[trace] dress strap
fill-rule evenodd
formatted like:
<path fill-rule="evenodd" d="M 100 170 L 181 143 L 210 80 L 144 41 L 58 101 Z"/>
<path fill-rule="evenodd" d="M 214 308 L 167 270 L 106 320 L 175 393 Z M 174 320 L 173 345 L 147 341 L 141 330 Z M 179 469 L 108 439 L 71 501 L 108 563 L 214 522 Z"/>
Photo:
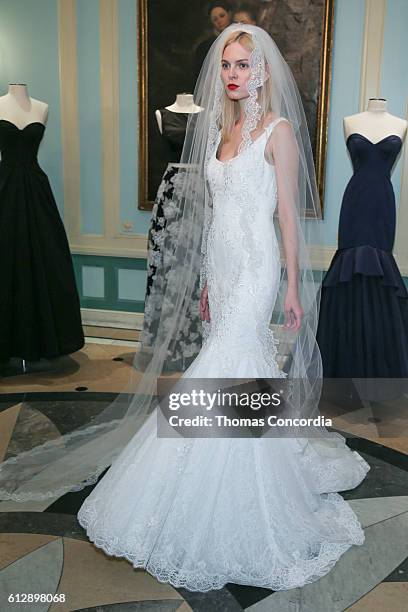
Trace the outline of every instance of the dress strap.
<path fill-rule="evenodd" d="M 289 121 L 284 117 L 278 117 L 278 118 L 271 122 L 265 129 L 266 132 L 268 136 L 268 139 L 275 126 L 282 121 L 285 121 L 289 123 Z"/>

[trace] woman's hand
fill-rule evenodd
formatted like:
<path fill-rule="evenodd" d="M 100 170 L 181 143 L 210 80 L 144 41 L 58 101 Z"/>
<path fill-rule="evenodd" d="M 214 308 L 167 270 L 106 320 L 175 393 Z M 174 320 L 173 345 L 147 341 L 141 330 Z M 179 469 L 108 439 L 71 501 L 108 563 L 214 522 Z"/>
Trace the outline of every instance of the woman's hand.
<path fill-rule="evenodd" d="M 204 320 L 210 322 L 209 304 L 208 301 L 208 293 L 207 282 L 206 282 L 201 292 L 199 309 L 200 311 L 200 316 L 201 320 Z"/>
<path fill-rule="evenodd" d="M 299 300 L 298 293 L 296 289 L 288 289 L 286 295 L 284 304 L 285 314 L 285 322 L 284 327 L 287 329 L 291 329 L 296 332 L 301 326 L 301 324 L 304 313 Z"/>

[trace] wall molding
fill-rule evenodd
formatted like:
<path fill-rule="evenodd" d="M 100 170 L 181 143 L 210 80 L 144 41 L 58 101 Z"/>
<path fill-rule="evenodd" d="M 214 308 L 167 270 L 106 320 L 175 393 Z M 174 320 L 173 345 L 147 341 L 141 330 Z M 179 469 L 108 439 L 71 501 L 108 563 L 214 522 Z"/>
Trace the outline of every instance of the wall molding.
<path fill-rule="evenodd" d="M 119 132 L 119 62 L 118 29 L 117 0 L 99 0 L 100 12 L 100 81 L 102 156 L 102 195 L 104 222 L 104 238 L 110 239 L 115 237 L 120 227 L 120 155 Z"/>
<path fill-rule="evenodd" d="M 100 18 L 100 77 L 102 152 L 102 183 L 104 234 L 81 234 L 80 158 L 79 112 L 78 105 L 77 6 L 76 0 L 58 0 L 59 71 L 60 75 L 64 205 L 64 221 L 71 250 L 74 254 L 86 254 L 103 256 L 147 258 L 147 236 L 143 234 L 122 234 L 120 215 L 120 163 L 119 128 L 119 50 L 117 0 L 99 0 Z"/>
<path fill-rule="evenodd" d="M 110 240 L 106 240 L 103 236 L 83 235 L 70 242 L 70 247 L 72 254 L 94 255 L 102 257 L 122 257 L 142 259 L 147 259 L 147 236 L 144 234 L 136 234 L 131 237 L 117 236 L 112 237 Z"/>
<path fill-rule="evenodd" d="M 83 325 L 89 325 L 105 327 L 112 327 L 116 328 L 141 330 L 143 326 L 143 322 L 144 314 L 131 312 L 106 310 L 101 309 L 81 308 L 82 321 Z"/>
<path fill-rule="evenodd" d="M 385 23 L 387 7 L 387 0 L 366 0 L 365 22 L 360 90 L 360 112 L 365 110 L 369 97 L 381 97 L 381 89 Z M 405 238 L 408 234 L 408 183 L 407 179 L 408 169 L 408 148 L 405 141 L 401 157 L 401 185 L 399 199 L 397 206 L 398 210 L 395 241 L 394 246 L 394 255 L 402 276 L 408 276 L 408 242 Z M 405 117 L 408 119 L 408 100 Z"/>
<path fill-rule="evenodd" d="M 62 154 L 63 174 L 64 212 L 64 222 L 69 240 L 80 234 L 80 149 L 78 103 L 77 48 L 77 27 L 76 0 L 59 0 L 58 5 L 59 70 L 60 81 Z"/>
<path fill-rule="evenodd" d="M 384 30 L 387 0 L 366 0 L 365 7 L 365 19 L 361 68 L 360 93 L 360 98 L 359 102 L 360 112 L 366 109 L 367 102 L 370 97 L 379 97 L 381 86 L 381 74 L 383 57 L 384 39 Z"/>
<path fill-rule="evenodd" d="M 147 247 L 145 235 L 138 235 L 138 242 L 136 247 L 136 241 L 126 249 L 121 248 L 118 255 L 118 249 L 111 250 L 103 245 L 88 246 L 71 244 L 71 252 L 76 255 L 91 255 L 103 257 L 123 257 L 137 259 L 147 259 Z M 313 269 L 326 271 L 328 268 L 337 248 L 336 246 L 320 246 L 312 245 L 309 250 L 310 262 Z M 394 253 L 398 266 L 402 275 L 408 277 L 408 242 L 405 235 L 401 245 L 405 245 L 405 249 Z M 408 180 L 404 180 L 404 187 L 406 193 L 408 190 Z M 401 223 L 397 230 L 403 225 Z M 408 219 L 408 209 L 406 215 Z"/>

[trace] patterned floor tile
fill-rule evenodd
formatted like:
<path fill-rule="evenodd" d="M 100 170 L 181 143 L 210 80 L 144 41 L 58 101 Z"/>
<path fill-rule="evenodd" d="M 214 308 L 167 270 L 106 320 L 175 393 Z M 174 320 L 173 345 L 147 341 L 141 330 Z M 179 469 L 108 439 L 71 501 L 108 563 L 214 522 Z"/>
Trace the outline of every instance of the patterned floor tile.
<path fill-rule="evenodd" d="M 18 403 L 0 412 L 0 461 L 3 461 L 6 455 L 10 440 L 12 436 L 20 411 L 22 404 Z"/>
<path fill-rule="evenodd" d="M 378 585 L 406 557 L 406 542 L 408 538 L 408 512 L 368 527 L 365 531 L 366 539 L 363 545 L 351 547 L 339 560 L 331 571 L 325 576 L 313 583 L 292 591 L 283 591 L 275 593 L 261 602 L 247 608 L 251 612 L 307 612 L 342 612 Z"/>
<path fill-rule="evenodd" d="M 408 599 L 408 583 L 401 583 L 382 583 L 376 587 L 361 599 L 344 612 L 406 612 Z"/>
<path fill-rule="evenodd" d="M 69 605 L 65 610 L 73 610 L 91 608 L 97 606 L 124 602 L 173 600 L 177 605 L 184 599 L 171 585 L 160 583 L 149 574 L 141 569 L 135 569 L 126 560 L 108 556 L 90 543 L 64 537 L 64 568 L 59 587 L 59 591 L 66 594 Z M 54 606 L 60 612 L 61 607 Z M 173 606 L 175 611 L 177 606 Z"/>
<path fill-rule="evenodd" d="M 19 594 L 21 598 L 25 594 L 48 594 L 53 595 L 57 592 L 62 572 L 64 555 L 62 539 L 58 538 L 43 545 L 3 568 L 0 572 L 0 611 L 5 612 L 16 612 L 31 610 L 38 612 L 45 612 L 49 610 L 50 602 L 31 604 L 24 602 L 15 602 L 9 603 L 9 596 Z"/>

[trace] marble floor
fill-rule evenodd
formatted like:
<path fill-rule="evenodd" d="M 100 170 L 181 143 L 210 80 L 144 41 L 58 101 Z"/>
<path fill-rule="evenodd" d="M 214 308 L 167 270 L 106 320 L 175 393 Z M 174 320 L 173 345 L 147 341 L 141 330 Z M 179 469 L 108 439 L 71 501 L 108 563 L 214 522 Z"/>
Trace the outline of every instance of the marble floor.
<path fill-rule="evenodd" d="M 348 445 L 359 452 L 372 467 L 367 477 L 359 487 L 343 494 L 357 514 L 365 529 L 366 539 L 364 544 L 347 551 L 328 575 L 300 589 L 277 592 L 265 589 L 229 584 L 220 590 L 207 593 L 195 593 L 159 582 L 142 569 L 136 570 L 125 560 L 108 556 L 90 543 L 76 519 L 78 509 L 93 486 L 42 502 L 0 502 L 0 611 L 74 611 L 123 612 L 138 611 L 171 612 L 231 612 L 242 610 L 257 612 L 399 612 L 407 609 L 408 593 L 408 456 L 407 397 L 403 395 L 397 399 L 374 405 L 368 401 L 350 411 L 341 402 L 325 399 L 325 414 L 332 414 L 335 428 L 346 435 Z M 82 350 L 64 359 L 47 371 L 22 373 L 18 363 L 14 369 L 0 372 L 0 460 L 36 445 L 36 440 L 52 439 L 87 421 L 102 410 L 127 386 L 131 371 L 137 383 L 137 375 L 131 366 L 139 342 L 136 330 L 113 330 L 86 327 L 87 342 Z M 65 602 L 35 604 L 7 602 L 8 593 L 65 593 Z"/>

